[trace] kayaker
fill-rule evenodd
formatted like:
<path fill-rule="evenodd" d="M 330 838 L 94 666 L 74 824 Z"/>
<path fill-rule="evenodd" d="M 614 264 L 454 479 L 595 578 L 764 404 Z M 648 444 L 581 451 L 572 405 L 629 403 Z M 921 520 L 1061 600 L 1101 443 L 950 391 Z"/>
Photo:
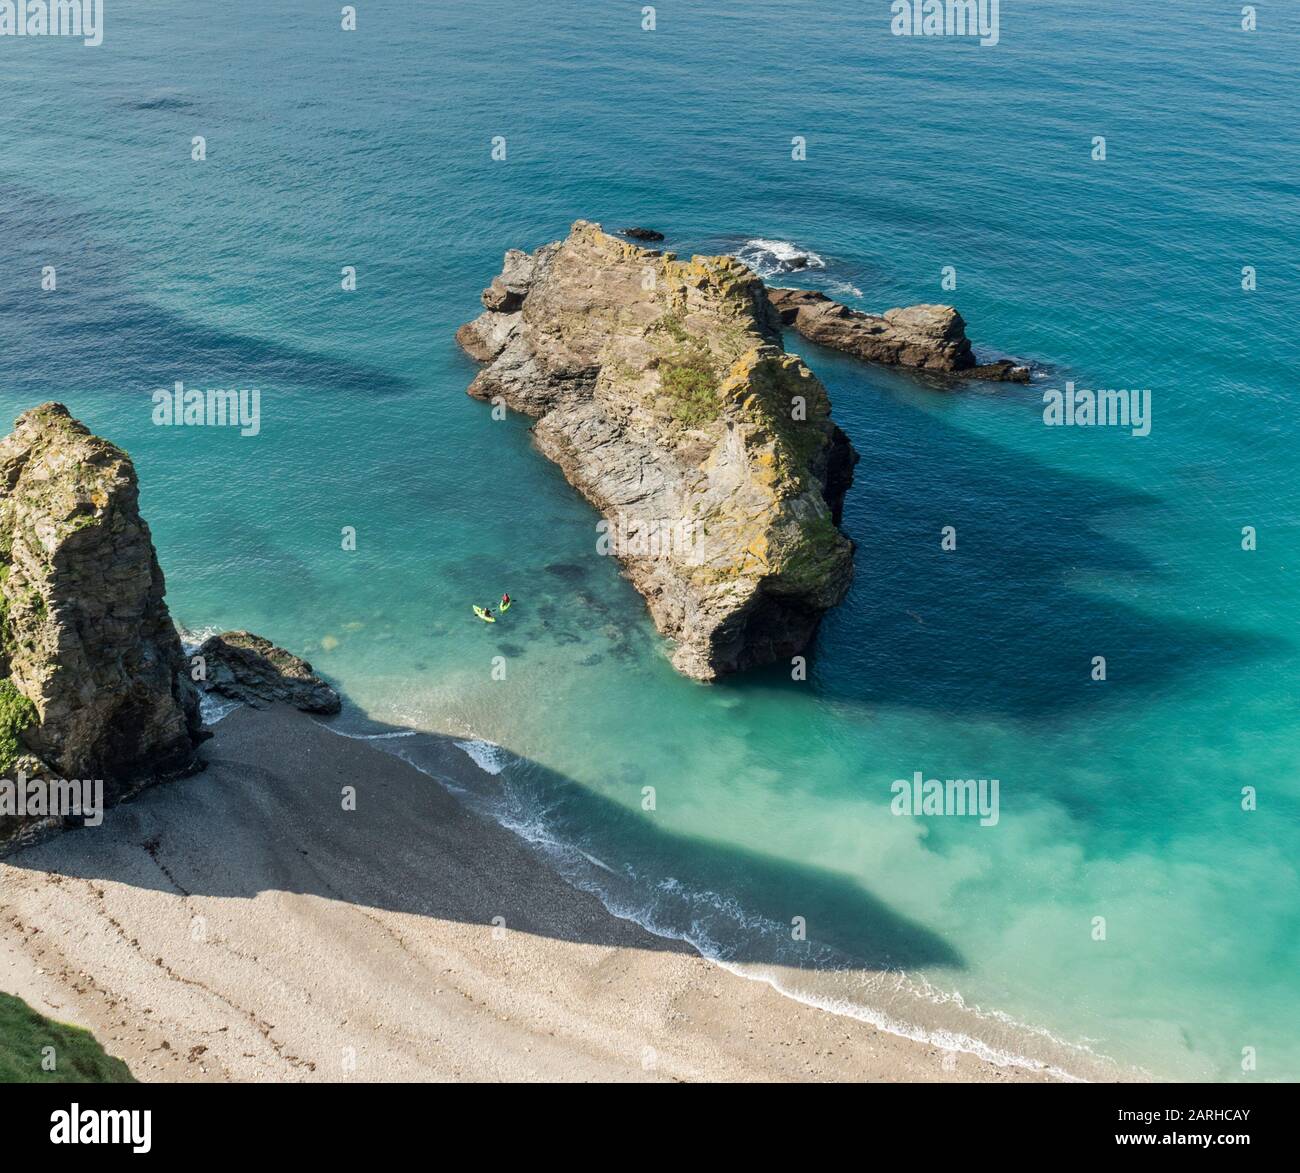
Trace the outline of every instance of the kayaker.
<path fill-rule="evenodd" d="M 508 608 L 510 604 L 510 597 L 507 593 L 502 596 L 500 604 L 501 608 L 504 609 Z"/>

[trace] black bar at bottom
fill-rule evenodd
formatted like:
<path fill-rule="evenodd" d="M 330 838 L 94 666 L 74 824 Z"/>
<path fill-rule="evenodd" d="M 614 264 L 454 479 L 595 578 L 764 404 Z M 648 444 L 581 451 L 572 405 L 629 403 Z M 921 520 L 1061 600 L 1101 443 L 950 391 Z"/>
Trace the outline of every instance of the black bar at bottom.
<path fill-rule="evenodd" d="M 561 1087 L 529 1085 L 7 1085 L 1 1089 L 5 1165 L 16 1170 L 20 1159 L 77 1156 L 94 1162 L 111 1151 L 163 1159 L 292 1158 L 297 1166 L 314 1159 L 339 1167 L 341 1161 L 419 1150 L 434 1159 L 443 1144 L 550 1150 L 553 1159 L 571 1144 L 578 1155 L 605 1138 L 625 1149 L 629 1141 L 663 1144 L 664 1160 L 683 1143 L 692 1148 L 709 1138 L 720 1144 L 719 1154 L 747 1141 L 778 1148 L 848 1143 L 867 1160 L 879 1142 L 891 1145 L 912 1136 L 925 1158 L 995 1151 L 1000 1156 L 1088 1155 L 1124 1149 L 1235 1149 L 1254 1157 L 1294 1148 L 1286 1133 L 1295 1115 L 1296 1085 L 887 1085 L 705 1086 L 670 1090 L 654 1085 Z"/>

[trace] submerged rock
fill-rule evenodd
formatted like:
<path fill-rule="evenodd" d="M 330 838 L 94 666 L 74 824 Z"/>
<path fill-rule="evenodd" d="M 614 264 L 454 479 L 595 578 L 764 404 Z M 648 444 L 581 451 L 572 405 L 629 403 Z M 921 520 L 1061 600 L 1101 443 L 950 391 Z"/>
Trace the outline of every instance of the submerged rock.
<path fill-rule="evenodd" d="M 127 454 L 84 428 L 62 404 L 48 403 L 20 415 L 13 432 L 0 443 L 0 674 L 9 750 L 0 770 L 9 777 L 16 768 L 56 779 L 103 779 L 111 802 L 160 779 L 182 775 L 195 768 L 195 749 L 204 736 L 181 644 L 164 601 L 165 584 L 148 527 L 139 513 L 137 475 Z"/>
<path fill-rule="evenodd" d="M 288 703 L 308 713 L 331 714 L 341 711 L 341 698 L 332 687 L 315 675 L 310 664 L 261 637 L 245 631 L 229 631 L 207 638 L 194 653 L 202 659 L 205 678 L 198 682 L 200 688 L 260 709 L 278 702 Z"/>
<path fill-rule="evenodd" d="M 521 301 L 487 311 L 456 334 L 467 353 L 488 364 L 471 383 L 468 393 L 535 416 L 535 443 L 606 518 L 597 551 L 614 554 L 645 599 L 659 630 L 677 642 L 672 662 L 683 673 L 702 680 L 803 652 L 825 612 L 843 599 L 852 575 L 852 544 L 836 526 L 857 455 L 832 418 L 826 390 L 800 359 L 782 349 L 780 322 L 757 275 L 731 257 L 695 257 L 687 262 L 622 241 L 578 220 L 568 238 L 533 252 Z M 525 266 L 513 251 L 494 286 L 520 287 Z"/>
<path fill-rule="evenodd" d="M 778 288 L 769 290 L 769 296 L 782 321 L 813 342 L 873 362 L 963 375 L 967 377 L 1029 382 L 1029 368 L 1006 360 L 982 365 L 977 363 L 960 314 L 950 306 L 922 305 L 887 310 L 882 316 L 858 312 L 816 291 Z"/>
<path fill-rule="evenodd" d="M 570 582 L 578 582 L 586 578 L 588 574 L 588 569 L 581 565 L 569 563 L 555 563 L 545 566 L 546 572 Z"/>

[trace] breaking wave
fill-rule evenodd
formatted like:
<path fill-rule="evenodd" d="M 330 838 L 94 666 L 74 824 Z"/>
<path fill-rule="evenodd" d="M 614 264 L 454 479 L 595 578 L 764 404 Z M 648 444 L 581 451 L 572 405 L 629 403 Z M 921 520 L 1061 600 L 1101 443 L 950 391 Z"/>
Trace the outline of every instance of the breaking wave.
<path fill-rule="evenodd" d="M 756 238 L 748 240 L 735 252 L 735 256 L 765 280 L 781 275 L 813 269 L 825 269 L 826 263 L 821 256 L 809 249 L 804 249 L 789 241 Z"/>

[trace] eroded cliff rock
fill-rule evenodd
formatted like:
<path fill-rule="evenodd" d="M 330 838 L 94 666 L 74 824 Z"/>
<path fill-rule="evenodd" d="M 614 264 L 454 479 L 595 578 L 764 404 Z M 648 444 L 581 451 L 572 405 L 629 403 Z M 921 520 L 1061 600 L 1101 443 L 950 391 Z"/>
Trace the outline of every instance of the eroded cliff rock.
<path fill-rule="evenodd" d="M 867 314 L 850 308 L 816 291 L 773 287 L 768 294 L 782 321 L 816 344 L 847 352 L 867 361 L 978 378 L 1028 383 L 1030 376 L 1028 367 L 1005 360 L 987 364 L 977 364 L 962 316 L 952 306 L 920 305 L 887 310 L 881 315 Z"/>
<path fill-rule="evenodd" d="M 659 630 L 676 641 L 675 667 L 702 680 L 804 651 L 823 614 L 843 598 L 852 576 L 852 545 L 836 526 L 857 455 L 833 420 L 825 388 L 798 357 L 783 352 L 779 322 L 760 279 L 733 257 L 694 257 L 688 262 L 620 240 L 578 220 L 567 239 L 526 254 L 513 249 L 483 298 L 486 312 L 456 333 L 462 347 L 485 365 L 468 392 L 535 416 L 535 441 L 606 519 L 602 541 L 642 593 Z"/>
<path fill-rule="evenodd" d="M 197 648 L 196 655 L 202 658 L 204 671 L 198 687 L 256 708 L 265 708 L 276 702 L 286 703 L 310 713 L 333 714 L 341 710 L 341 697 L 332 687 L 315 675 L 310 663 L 247 631 L 232 631 L 209 637 Z"/>
<path fill-rule="evenodd" d="M 157 780 L 186 773 L 194 767 L 196 746 L 202 739 L 197 694 L 190 682 L 181 645 L 164 600 L 164 582 L 147 525 L 139 514 L 136 473 L 126 453 L 90 433 L 61 404 L 48 403 L 20 415 L 13 432 L 0 443 L 0 687 L 5 693 L 7 756 L 0 769 L 8 778 L 16 768 L 60 779 L 104 779 L 109 803 Z"/>

